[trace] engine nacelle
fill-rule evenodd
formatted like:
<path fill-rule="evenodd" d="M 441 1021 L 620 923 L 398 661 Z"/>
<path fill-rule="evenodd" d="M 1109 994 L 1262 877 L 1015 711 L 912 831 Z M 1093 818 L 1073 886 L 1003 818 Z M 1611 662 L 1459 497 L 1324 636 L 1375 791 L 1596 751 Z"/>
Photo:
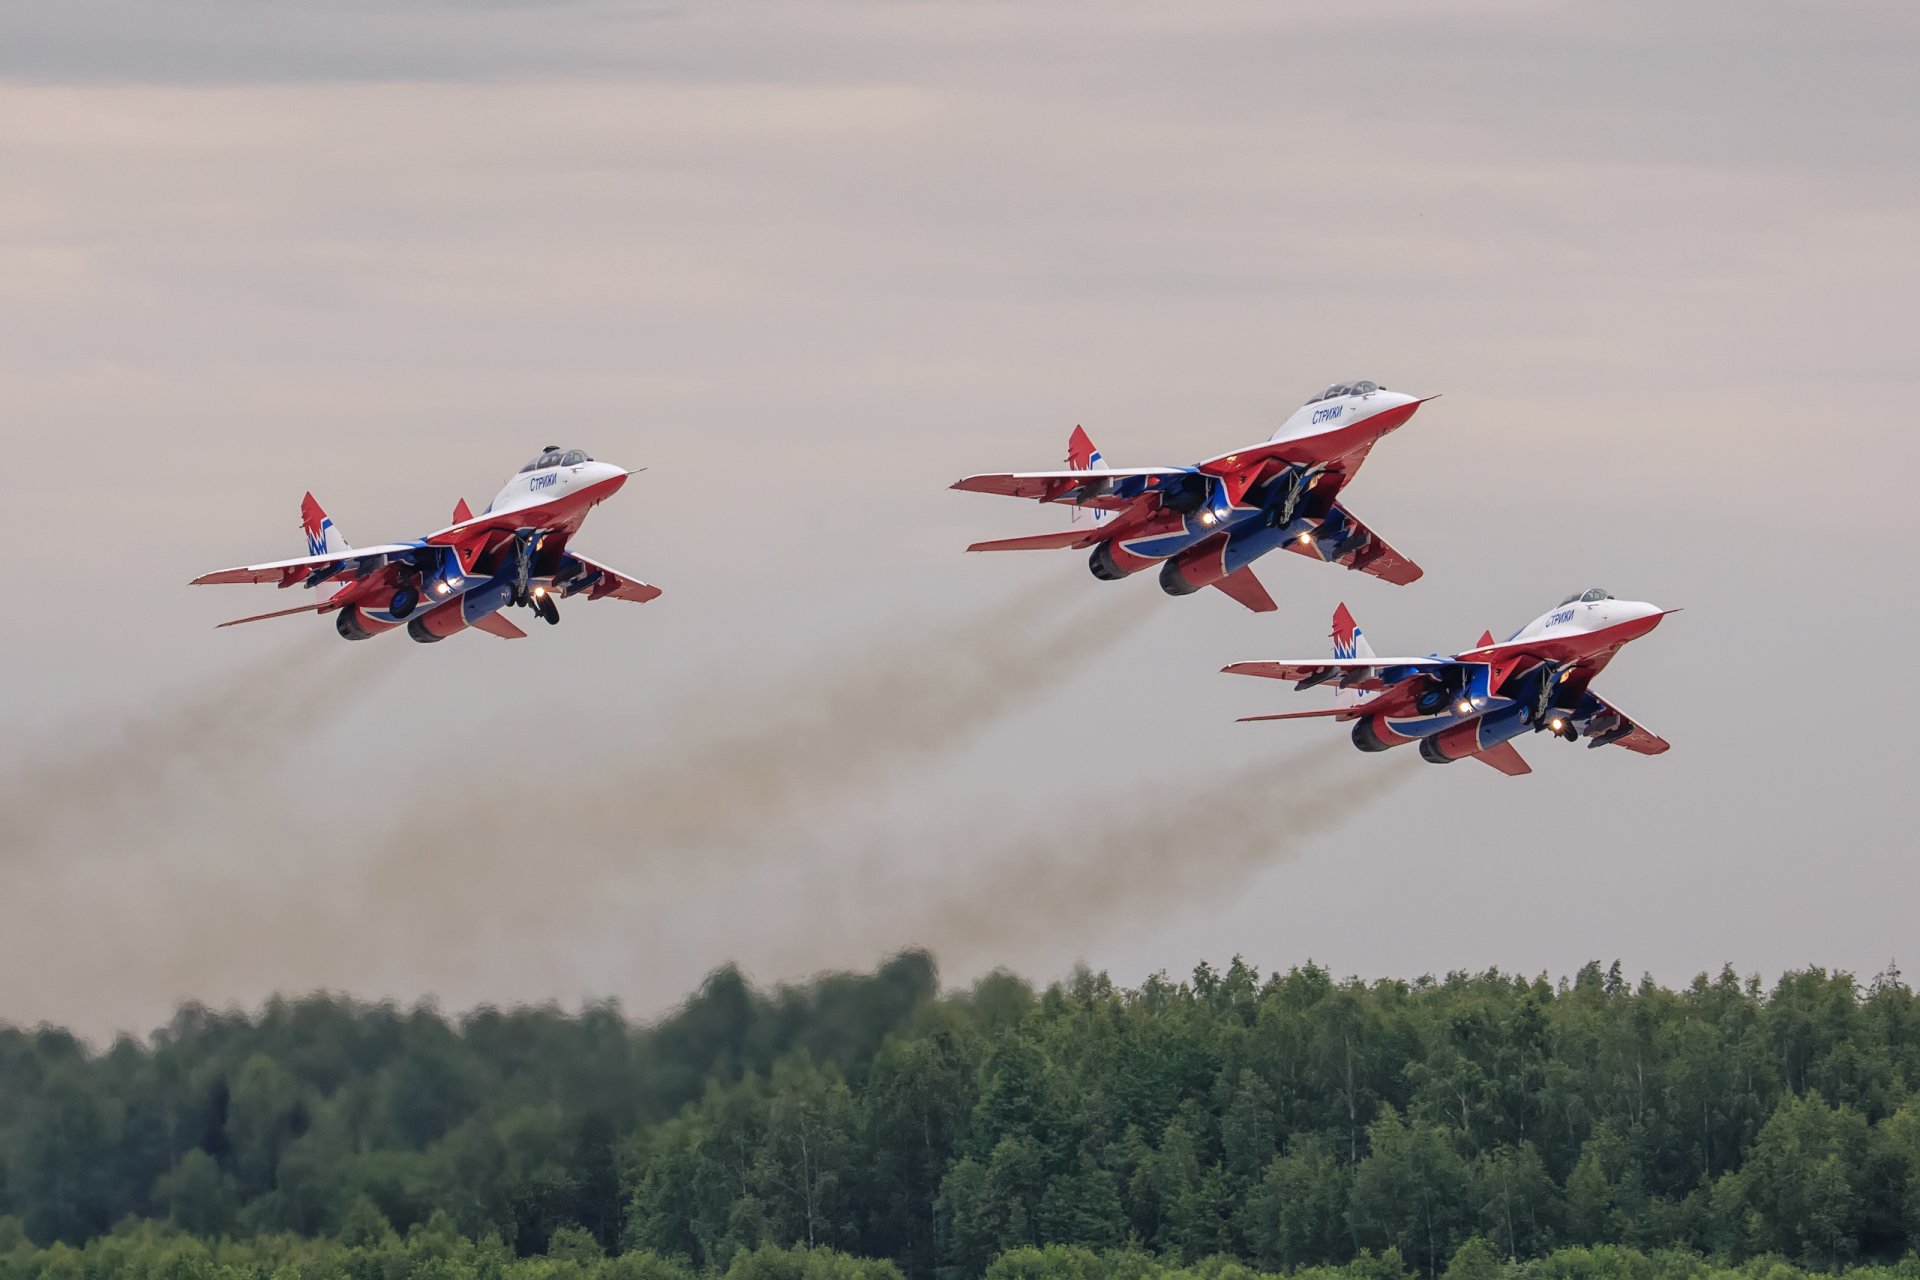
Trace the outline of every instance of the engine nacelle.
<path fill-rule="evenodd" d="M 411 619 L 407 624 L 408 634 L 414 641 L 422 643 L 434 643 L 467 628 L 469 624 L 465 616 L 462 599 L 453 599 Z"/>
<path fill-rule="evenodd" d="M 1523 707 L 1515 705 L 1501 708 L 1422 739 L 1420 749 L 1422 757 L 1430 763 L 1445 763 L 1469 757 L 1530 731 Z"/>
<path fill-rule="evenodd" d="M 1095 578 L 1105 581 L 1115 581 L 1149 567 L 1155 561 L 1134 555 L 1110 541 L 1099 543 L 1089 556 L 1089 568 Z"/>
<path fill-rule="evenodd" d="M 1165 563 L 1160 574 L 1160 585 L 1167 594 L 1177 596 L 1192 594 L 1225 577 L 1227 572 L 1224 566 L 1225 537 L 1217 536 L 1188 549 Z"/>
<path fill-rule="evenodd" d="M 1384 751 L 1396 746 L 1403 745 L 1413 739 L 1395 732 L 1386 725 L 1383 717 L 1375 715 L 1356 720 L 1352 732 L 1352 741 L 1358 750 L 1371 753 Z"/>
<path fill-rule="evenodd" d="M 393 628 L 397 623 L 371 618 L 356 606 L 345 606 L 336 613 L 336 629 L 342 638 L 352 641 L 365 640 Z"/>
<path fill-rule="evenodd" d="M 496 580 L 431 608 L 428 612 L 414 617 L 407 623 L 409 635 L 417 642 L 432 643 L 465 629 L 478 620 L 501 609 L 510 602 L 513 593 L 510 584 Z"/>

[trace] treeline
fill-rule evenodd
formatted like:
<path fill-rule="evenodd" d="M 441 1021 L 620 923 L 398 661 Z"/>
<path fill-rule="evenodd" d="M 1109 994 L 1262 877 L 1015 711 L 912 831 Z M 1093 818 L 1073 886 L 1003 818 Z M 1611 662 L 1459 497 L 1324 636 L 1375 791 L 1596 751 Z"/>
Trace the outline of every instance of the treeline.
<path fill-rule="evenodd" d="M 496 1239 L 473 1241 L 431 1226 L 417 1227 L 403 1239 L 390 1231 L 346 1240 L 313 1240 L 289 1236 L 207 1242 L 130 1220 L 112 1234 L 77 1248 L 60 1243 L 42 1250 L 0 1237 L 0 1280 L 382 1280 L 904 1280 L 892 1262 L 863 1259 L 825 1248 L 763 1246 L 735 1253 L 725 1270 L 694 1271 L 682 1262 L 646 1252 L 606 1256 L 583 1230 L 562 1227 L 545 1255 L 521 1259 Z M 1486 1240 L 1474 1236 L 1461 1244 L 1437 1280 L 1815 1280 L 1916 1280 L 1920 1265 L 1912 1256 L 1897 1266 L 1858 1265 L 1841 1272 L 1808 1271 L 1771 1255 L 1732 1264 L 1680 1250 L 1641 1251 L 1621 1246 L 1566 1247 L 1539 1259 L 1501 1260 Z M 1397 1251 L 1361 1255 L 1347 1265 L 1309 1267 L 1286 1273 L 1261 1273 L 1224 1254 L 1186 1264 L 1132 1249 L 1098 1252 L 1068 1245 L 1012 1249 L 989 1264 L 983 1280 L 1416 1280 Z"/>
<path fill-rule="evenodd" d="M 126 1038 L 97 1053 L 58 1029 L 0 1029 L 0 1262 L 25 1276 L 68 1265 L 114 1275 L 84 1260 L 105 1249 L 176 1251 L 190 1268 L 232 1266 L 238 1274 L 413 1275 L 392 1257 L 444 1246 L 445 1274 L 519 1274 L 508 1263 L 657 1279 L 844 1280 L 819 1268 L 865 1268 L 854 1280 L 968 1280 L 988 1274 L 1122 1280 L 1233 1268 L 1382 1280 L 1405 1272 L 1434 1276 L 1480 1258 L 1538 1275 L 1694 1276 L 1713 1266 L 1899 1264 L 1920 1242 L 1920 1003 L 1895 971 L 1860 986 L 1846 973 L 1789 972 L 1769 991 L 1728 971 L 1674 991 L 1591 965 L 1561 984 L 1492 973 L 1403 982 L 1339 982 L 1314 965 L 1263 978 L 1242 963 L 1127 990 L 1086 972 L 1042 992 L 1003 975 L 943 998 L 930 959 L 908 953 L 875 972 L 762 993 L 725 969 L 670 1019 L 636 1028 L 609 1005 L 570 1016 L 548 1009 L 443 1014 L 321 997 L 273 1002 L 255 1016 L 186 1007 L 146 1045 Z"/>

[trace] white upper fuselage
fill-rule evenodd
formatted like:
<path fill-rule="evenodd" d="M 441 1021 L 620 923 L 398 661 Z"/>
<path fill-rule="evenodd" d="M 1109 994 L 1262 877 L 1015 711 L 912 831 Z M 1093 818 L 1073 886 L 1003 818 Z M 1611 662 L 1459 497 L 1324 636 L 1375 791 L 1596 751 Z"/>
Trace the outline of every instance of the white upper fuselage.
<path fill-rule="evenodd" d="M 625 471 L 618 466 L 589 459 L 575 464 L 538 467 L 517 473 L 496 495 L 486 510 L 490 515 L 549 505 L 559 499 L 570 497 L 587 488 L 626 475 Z"/>
<path fill-rule="evenodd" d="M 1269 443 L 1289 442 L 1342 431 L 1389 410 L 1416 403 L 1420 397 L 1387 391 L 1368 382 L 1360 382 L 1344 394 L 1316 398 L 1295 411 L 1270 437 Z"/>
<path fill-rule="evenodd" d="M 1648 602 L 1615 599 L 1596 592 L 1587 592 L 1532 620 L 1506 640 L 1460 655 L 1485 660 L 1508 648 L 1532 648 L 1545 643 L 1571 650 L 1614 648 L 1651 631 L 1668 611 Z M 1585 599 L 1589 595 L 1601 595 L 1596 599 Z"/>

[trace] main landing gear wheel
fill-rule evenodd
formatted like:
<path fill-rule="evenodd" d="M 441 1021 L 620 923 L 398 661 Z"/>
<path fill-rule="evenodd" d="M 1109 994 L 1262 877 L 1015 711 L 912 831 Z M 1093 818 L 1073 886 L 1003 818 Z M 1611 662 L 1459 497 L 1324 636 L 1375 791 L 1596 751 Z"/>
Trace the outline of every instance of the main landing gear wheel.
<path fill-rule="evenodd" d="M 412 613 L 418 604 L 419 596 L 418 590 L 410 586 L 399 588 L 393 592 L 389 605 L 388 611 L 395 619 L 404 619 Z"/>
<path fill-rule="evenodd" d="M 533 608 L 537 615 L 550 625 L 557 625 L 559 621 L 559 613 L 556 602 L 551 594 L 543 594 L 536 597 L 533 602 Z"/>

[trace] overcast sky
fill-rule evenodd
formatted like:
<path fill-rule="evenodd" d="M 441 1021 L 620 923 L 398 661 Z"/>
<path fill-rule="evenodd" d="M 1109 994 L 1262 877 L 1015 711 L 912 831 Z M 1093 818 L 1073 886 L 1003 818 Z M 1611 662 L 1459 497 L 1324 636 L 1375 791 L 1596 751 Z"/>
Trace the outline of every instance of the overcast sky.
<path fill-rule="evenodd" d="M 181 998 L 251 1002 L 278 988 L 474 1002 L 615 996 L 651 1016 L 727 960 L 774 981 L 930 943 L 954 983 L 1001 963 L 1046 980 L 1083 961 L 1129 982 L 1206 959 L 1394 977 L 1482 966 L 1562 975 L 1595 957 L 1681 983 L 1701 969 L 1915 964 L 1914 687 L 1897 655 L 1914 640 L 1915 301 L 1920 295 L 1920 20 L 1910 6 L 1142 3 L 255 3 L 26 0 L 0 8 L 0 420 L 13 466 L 0 521 L 16 589 L 0 623 L 8 676 L 0 1018 L 147 1030 Z M 1440 398 L 1374 453 L 1348 500 L 1428 574 L 1406 589 L 1282 556 L 1259 565 L 1279 613 L 1090 578 L 1079 553 L 965 557 L 968 541 L 1057 528 L 1058 512 L 944 488 L 963 473 L 1054 466 L 1079 422 L 1116 464 L 1181 464 L 1261 438 L 1327 382 L 1362 377 Z M 312 618 L 213 632 L 214 622 L 288 603 L 268 588 L 186 588 L 196 572 L 302 552 L 296 505 L 309 487 L 356 542 L 420 535 L 552 442 L 648 470 L 586 524 L 581 548 L 666 589 L 654 605 L 579 604 L 525 642 L 342 643 Z M 1676 744 L 1659 759 L 1524 740 L 1534 776 L 1355 753 L 1329 724 L 1235 725 L 1235 715 L 1312 705 L 1283 686 L 1216 675 L 1226 661 L 1322 653 L 1332 607 L 1347 600 L 1381 652 L 1456 649 L 1591 585 L 1686 610 L 1617 659 L 1599 688 Z"/>

